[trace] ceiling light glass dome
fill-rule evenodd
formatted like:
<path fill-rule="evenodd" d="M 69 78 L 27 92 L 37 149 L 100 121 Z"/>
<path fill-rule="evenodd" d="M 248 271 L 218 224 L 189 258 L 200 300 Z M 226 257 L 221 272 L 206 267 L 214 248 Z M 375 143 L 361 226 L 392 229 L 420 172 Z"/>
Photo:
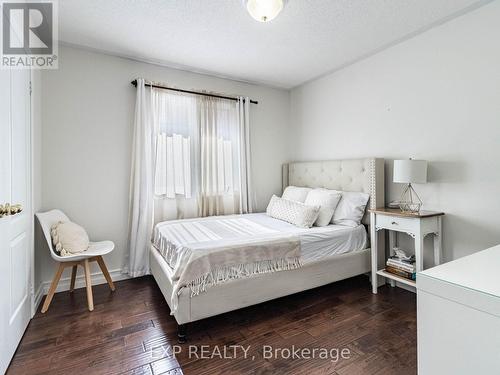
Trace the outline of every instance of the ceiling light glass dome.
<path fill-rule="evenodd" d="M 284 0 L 245 0 L 247 9 L 250 15 L 256 20 L 260 22 L 268 22 L 272 20 L 277 17 L 282 10 L 284 6 Z"/>

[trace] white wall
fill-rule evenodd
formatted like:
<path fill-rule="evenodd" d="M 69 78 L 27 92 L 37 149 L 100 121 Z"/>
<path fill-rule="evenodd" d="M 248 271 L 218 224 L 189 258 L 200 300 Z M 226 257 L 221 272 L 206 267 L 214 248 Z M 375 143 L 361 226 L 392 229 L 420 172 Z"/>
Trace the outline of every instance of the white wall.
<path fill-rule="evenodd" d="M 500 1 L 496 1 L 472 12 L 339 71 L 294 89 L 291 95 L 293 160 L 308 160 L 374 156 L 386 158 L 387 199 L 396 200 L 402 186 L 392 184 L 392 159 L 413 157 L 430 160 L 430 184 L 414 186 L 424 202 L 425 209 L 445 211 L 444 228 L 444 260 L 457 258 L 499 243 L 500 189 Z"/>
<path fill-rule="evenodd" d="M 270 196 L 281 191 L 281 164 L 288 160 L 289 92 L 285 91 L 171 69 L 64 46 L 60 48 L 59 70 L 43 72 L 43 112 L 42 209 L 61 208 L 73 220 L 86 228 L 91 238 L 96 240 L 111 239 L 116 243 L 116 249 L 106 260 L 110 270 L 120 270 L 127 245 L 129 180 L 133 119 L 135 100 L 135 88 L 129 83 L 138 76 L 183 88 L 204 90 L 243 95 L 259 101 L 259 105 L 251 106 L 251 133 L 254 186 L 257 196 L 258 209 L 264 209 Z M 45 246 L 37 246 L 37 269 L 41 270 L 36 280 L 48 281 L 53 277 L 54 266 Z"/>
<path fill-rule="evenodd" d="M 264 208 L 270 195 L 281 191 L 281 163 L 290 160 L 310 160 L 373 156 L 386 158 L 387 200 L 397 199 L 401 187 L 391 183 L 392 159 L 412 157 L 430 160 L 429 184 L 416 186 L 427 208 L 447 212 L 444 224 L 444 255 L 446 260 L 457 258 L 500 242 L 498 224 L 500 201 L 495 197 L 500 190 L 500 48 L 500 2 L 497 1 L 339 71 L 297 88 L 290 92 L 161 67 L 63 46 L 60 50 L 59 70 L 42 72 L 42 111 L 43 133 L 39 148 L 43 148 L 42 172 L 37 179 L 42 182 L 41 209 L 61 208 L 74 220 L 82 224 L 96 240 L 112 238 L 118 248 L 107 260 L 110 270 L 121 268 L 127 237 L 129 169 L 135 92 L 129 81 L 140 76 L 184 88 L 203 89 L 248 96 L 260 102 L 252 108 L 252 131 L 254 178 L 259 209 Z M 42 241 L 37 241 L 36 278 L 37 282 L 50 280 L 53 274 L 53 264 Z"/>

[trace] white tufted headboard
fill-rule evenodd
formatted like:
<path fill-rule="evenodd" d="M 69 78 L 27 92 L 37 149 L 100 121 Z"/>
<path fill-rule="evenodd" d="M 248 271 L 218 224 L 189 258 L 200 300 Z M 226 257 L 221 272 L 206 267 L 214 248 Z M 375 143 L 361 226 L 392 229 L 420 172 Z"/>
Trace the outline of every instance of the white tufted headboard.
<path fill-rule="evenodd" d="M 288 186 L 296 186 L 316 188 L 323 188 L 346 191 L 355 191 L 364 192 L 370 194 L 370 199 L 367 207 L 371 209 L 383 207 L 385 203 L 384 176 L 384 159 L 376 158 L 367 158 L 363 159 L 335 160 L 328 161 L 294 162 L 283 165 L 283 189 Z M 369 225 L 369 215 L 366 213 L 362 222 Z"/>

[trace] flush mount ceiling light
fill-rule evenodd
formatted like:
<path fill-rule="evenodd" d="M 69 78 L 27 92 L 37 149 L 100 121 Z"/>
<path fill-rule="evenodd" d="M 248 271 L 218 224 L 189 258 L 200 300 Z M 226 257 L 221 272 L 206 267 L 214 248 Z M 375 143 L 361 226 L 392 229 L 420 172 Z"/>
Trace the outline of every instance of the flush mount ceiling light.
<path fill-rule="evenodd" d="M 268 22 L 272 20 L 277 17 L 282 10 L 284 6 L 285 0 L 242 0 L 246 6 L 247 10 L 252 17 L 256 20 L 260 22 Z"/>

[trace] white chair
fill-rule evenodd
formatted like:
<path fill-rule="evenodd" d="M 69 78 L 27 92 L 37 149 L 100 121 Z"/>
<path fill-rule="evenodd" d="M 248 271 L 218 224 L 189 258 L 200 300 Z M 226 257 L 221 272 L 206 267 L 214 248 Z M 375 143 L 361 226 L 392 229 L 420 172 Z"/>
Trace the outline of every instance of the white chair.
<path fill-rule="evenodd" d="M 66 222 L 70 220 L 64 213 L 55 209 L 44 213 L 36 213 L 38 219 L 49 247 L 51 256 L 59 265 L 43 305 L 41 312 L 45 314 L 51 302 L 61 276 L 65 268 L 72 267 L 71 281 L 70 286 L 70 292 L 73 292 L 75 284 L 77 270 L 77 266 L 81 265 L 84 269 L 86 284 L 88 307 L 91 312 L 94 308 L 90 271 L 90 262 L 96 261 L 108 283 L 111 290 L 114 291 L 115 287 L 102 256 L 111 252 L 114 248 L 114 244 L 112 241 L 90 242 L 89 248 L 84 252 L 77 254 L 63 257 L 58 255 L 53 248 L 50 231 L 52 226 L 60 221 Z"/>

